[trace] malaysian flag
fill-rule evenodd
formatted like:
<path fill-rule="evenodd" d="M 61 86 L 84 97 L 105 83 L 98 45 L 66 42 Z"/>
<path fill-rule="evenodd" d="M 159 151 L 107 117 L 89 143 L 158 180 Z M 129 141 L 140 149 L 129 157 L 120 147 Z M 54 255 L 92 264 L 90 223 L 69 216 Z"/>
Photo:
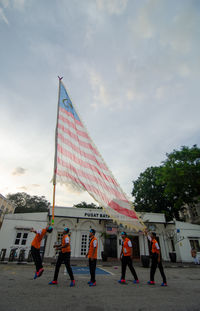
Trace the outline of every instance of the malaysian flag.
<path fill-rule="evenodd" d="M 60 78 L 59 81 L 59 92 L 58 109 L 56 133 L 56 143 L 54 181 L 64 184 L 70 184 L 89 193 L 93 197 L 112 219 L 118 223 L 138 231 L 144 229 L 144 225 L 136 213 L 131 203 L 111 173 L 88 133 L 73 105 Z"/>

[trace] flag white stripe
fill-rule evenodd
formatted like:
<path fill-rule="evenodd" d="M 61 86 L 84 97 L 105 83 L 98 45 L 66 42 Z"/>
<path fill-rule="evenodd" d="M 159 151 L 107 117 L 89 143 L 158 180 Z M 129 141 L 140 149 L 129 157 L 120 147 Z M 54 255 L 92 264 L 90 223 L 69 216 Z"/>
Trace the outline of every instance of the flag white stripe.
<path fill-rule="evenodd" d="M 111 187 L 110 183 L 109 185 L 104 182 L 104 179 L 97 178 L 97 177 L 90 174 L 85 173 L 84 171 L 80 169 L 76 169 L 74 166 L 62 161 L 62 160 L 58 158 L 58 168 L 60 172 L 67 172 L 73 176 L 78 178 L 85 184 L 89 181 L 92 186 L 97 187 L 101 190 L 102 193 L 104 191 L 108 195 L 112 194 L 114 197 L 119 198 L 123 200 L 126 200 L 126 197 L 120 192 L 115 188 Z"/>
<path fill-rule="evenodd" d="M 107 167 L 105 165 L 102 161 L 102 159 L 100 159 L 90 153 L 85 152 L 82 148 L 78 147 L 77 146 L 73 144 L 72 140 L 69 139 L 64 137 L 63 136 L 62 134 L 58 133 L 58 143 L 61 145 L 63 145 L 63 149 L 71 151 L 73 153 L 74 153 L 79 157 L 86 160 L 86 161 L 90 161 L 91 164 L 95 165 L 100 168 L 106 171 L 108 171 Z"/>
<path fill-rule="evenodd" d="M 65 168 L 68 168 L 73 167 L 76 171 L 80 170 L 84 173 L 90 176 L 94 176 L 91 178 L 95 179 L 99 179 L 103 181 L 106 185 L 111 187 L 119 192 L 121 192 L 121 190 L 120 186 L 113 182 L 112 176 L 108 175 L 109 174 L 104 174 L 100 171 L 97 171 L 99 172 L 90 169 L 84 168 L 75 162 L 68 158 L 64 156 L 60 153 L 58 153 L 57 161 L 58 161 L 61 166 L 63 166 L 63 170 L 65 170 Z"/>

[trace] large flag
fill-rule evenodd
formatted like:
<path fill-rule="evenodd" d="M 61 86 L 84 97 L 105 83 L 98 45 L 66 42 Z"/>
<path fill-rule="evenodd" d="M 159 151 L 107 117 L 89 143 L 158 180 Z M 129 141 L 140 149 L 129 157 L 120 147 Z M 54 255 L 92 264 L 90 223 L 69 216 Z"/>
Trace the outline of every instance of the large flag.
<path fill-rule="evenodd" d="M 108 168 L 106 164 L 89 135 L 74 107 L 60 78 L 59 83 L 59 91 L 58 108 L 56 134 L 56 143 L 55 162 L 54 181 L 64 184 L 70 184 L 88 192 L 93 197 L 112 219 L 118 223 L 128 227 L 133 228 L 137 231 L 144 229 L 144 224 L 140 220 L 128 198 L 119 185 Z"/>

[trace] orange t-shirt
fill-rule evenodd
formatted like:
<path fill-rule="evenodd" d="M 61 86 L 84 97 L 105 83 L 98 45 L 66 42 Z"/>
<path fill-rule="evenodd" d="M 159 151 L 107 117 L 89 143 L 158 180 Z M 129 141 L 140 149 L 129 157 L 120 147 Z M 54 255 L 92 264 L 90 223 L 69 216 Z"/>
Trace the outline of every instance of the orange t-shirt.
<path fill-rule="evenodd" d="M 47 231 L 47 229 L 43 229 L 41 230 L 37 230 L 37 235 L 36 233 L 35 237 L 32 242 L 31 246 L 35 247 L 36 249 L 40 249 L 41 240 L 42 240 L 45 235 Z"/>
<path fill-rule="evenodd" d="M 125 239 L 122 244 L 122 248 L 123 256 L 131 256 L 132 252 L 132 244 L 130 240 L 131 239 L 126 238 Z"/>
<path fill-rule="evenodd" d="M 62 254 L 63 253 L 66 253 L 71 251 L 70 246 L 70 239 L 68 235 L 67 234 L 63 236 L 62 241 L 62 246 L 63 246 L 67 243 L 69 243 L 66 247 L 61 249 Z"/>
<path fill-rule="evenodd" d="M 152 241 L 152 253 L 157 253 L 158 255 L 160 251 L 159 248 L 157 241 L 154 239 Z"/>
<path fill-rule="evenodd" d="M 97 259 L 97 252 L 98 246 L 98 242 L 96 237 L 93 237 L 91 240 L 89 245 L 88 258 L 91 258 L 93 253 L 94 247 L 95 249 L 95 250 L 93 258 L 96 259 Z"/>

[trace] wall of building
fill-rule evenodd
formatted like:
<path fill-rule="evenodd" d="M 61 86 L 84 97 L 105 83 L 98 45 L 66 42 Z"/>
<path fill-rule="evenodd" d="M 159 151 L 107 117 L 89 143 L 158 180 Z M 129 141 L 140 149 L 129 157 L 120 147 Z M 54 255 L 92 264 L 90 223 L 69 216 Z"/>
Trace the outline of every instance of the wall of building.
<path fill-rule="evenodd" d="M 6 249 L 6 258 L 8 258 L 12 248 L 26 248 L 26 258 L 31 247 L 31 243 L 35 235 L 34 233 L 30 232 L 30 230 L 32 227 L 37 230 L 46 227 L 48 222 L 48 213 L 21 213 L 17 214 L 6 214 L 0 231 L 0 249 Z M 17 236 L 17 233 L 22 233 L 19 241 L 21 243 L 17 245 L 15 244 Z M 27 238 L 23 239 L 23 233 L 27 233 Z M 26 244 L 22 246 L 22 240 L 27 240 L 26 241 Z"/>
<path fill-rule="evenodd" d="M 96 231 L 96 236 L 98 240 L 99 247 L 98 248 L 98 258 L 101 258 L 101 251 L 103 251 L 103 240 L 101 236 L 104 229 L 104 225 L 103 221 L 96 220 L 92 219 L 82 219 L 62 217 L 55 217 L 54 224 L 54 228 L 53 232 L 47 241 L 45 253 L 45 258 L 55 258 L 55 250 L 53 246 L 58 240 L 58 234 L 63 232 L 63 229 L 66 227 L 70 228 L 71 234 L 70 232 L 71 244 L 71 257 L 85 258 L 85 252 L 81 255 L 81 247 L 83 250 L 82 235 L 86 236 L 86 245 L 88 249 L 89 234 L 89 230 L 93 227 Z"/>
<path fill-rule="evenodd" d="M 192 246 L 190 241 L 198 241 L 199 246 L 200 244 L 200 226 L 188 223 L 176 221 L 175 223 L 177 246 L 177 250 L 181 259 L 181 261 L 186 262 L 191 262 L 194 260 L 193 259 L 191 255 L 191 250 Z M 200 259 L 200 248 L 197 254 Z"/>

